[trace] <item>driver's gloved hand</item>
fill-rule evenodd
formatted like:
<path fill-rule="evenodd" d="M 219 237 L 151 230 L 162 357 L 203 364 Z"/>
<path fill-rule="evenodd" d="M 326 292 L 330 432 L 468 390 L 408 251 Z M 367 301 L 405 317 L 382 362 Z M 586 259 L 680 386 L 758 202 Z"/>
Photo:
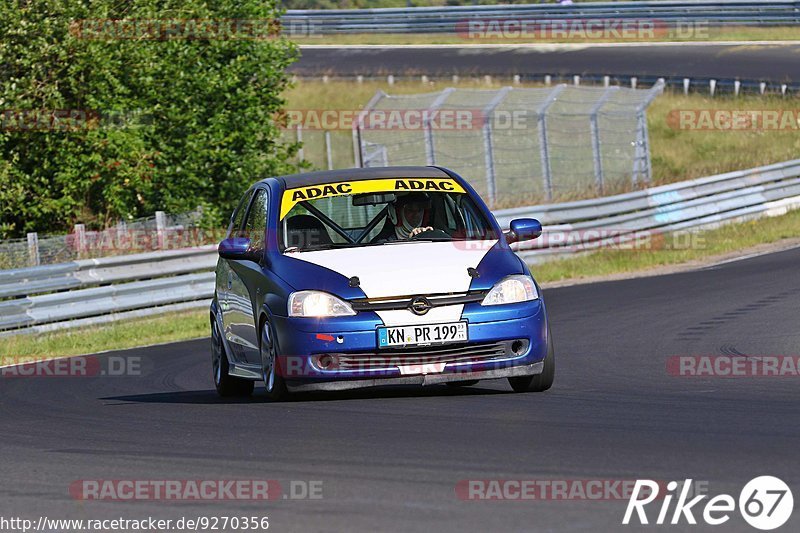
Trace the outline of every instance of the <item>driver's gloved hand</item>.
<path fill-rule="evenodd" d="M 427 227 L 421 227 L 415 228 L 411 230 L 408 237 L 410 238 L 414 237 L 414 236 L 426 231 L 432 231 L 434 228 L 430 226 L 425 226 Z"/>

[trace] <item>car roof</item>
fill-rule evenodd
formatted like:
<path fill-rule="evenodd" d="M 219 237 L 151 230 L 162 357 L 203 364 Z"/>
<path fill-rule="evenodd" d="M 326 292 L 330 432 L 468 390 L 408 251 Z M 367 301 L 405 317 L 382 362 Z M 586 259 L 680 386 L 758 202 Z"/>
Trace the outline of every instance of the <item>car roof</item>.
<path fill-rule="evenodd" d="M 440 168 L 431 166 L 398 166 L 390 167 L 354 168 L 312 172 L 282 176 L 275 178 L 284 188 L 291 188 L 347 181 L 355 181 L 385 178 L 451 178 L 452 176 Z"/>

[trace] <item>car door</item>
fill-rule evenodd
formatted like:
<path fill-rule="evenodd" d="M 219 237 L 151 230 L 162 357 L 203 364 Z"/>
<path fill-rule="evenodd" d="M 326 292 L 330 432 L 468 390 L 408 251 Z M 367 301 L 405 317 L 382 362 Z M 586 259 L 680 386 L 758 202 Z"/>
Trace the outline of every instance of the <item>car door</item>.
<path fill-rule="evenodd" d="M 265 250 L 268 197 L 268 190 L 259 187 L 255 192 L 248 209 L 242 235 L 250 239 L 249 255 L 262 260 L 238 260 L 230 261 L 232 273 L 232 281 L 229 293 L 229 299 L 232 311 L 231 322 L 231 338 L 240 345 L 246 362 L 260 365 L 259 338 L 256 321 L 258 317 L 257 308 L 261 299 L 261 291 L 264 284 L 263 259 Z"/>
<path fill-rule="evenodd" d="M 231 266 L 231 260 L 221 258 L 218 262 L 216 274 L 216 288 L 217 298 L 224 336 L 231 351 L 231 355 L 235 361 L 241 362 L 245 361 L 243 346 L 234 335 L 233 324 L 239 319 L 236 305 L 232 305 L 231 292 L 235 283 L 234 279 L 236 275 Z M 253 190 L 248 190 L 242 197 L 236 209 L 232 215 L 231 220 L 226 237 L 233 237 L 241 235 L 244 230 L 245 216 L 253 194 Z"/>

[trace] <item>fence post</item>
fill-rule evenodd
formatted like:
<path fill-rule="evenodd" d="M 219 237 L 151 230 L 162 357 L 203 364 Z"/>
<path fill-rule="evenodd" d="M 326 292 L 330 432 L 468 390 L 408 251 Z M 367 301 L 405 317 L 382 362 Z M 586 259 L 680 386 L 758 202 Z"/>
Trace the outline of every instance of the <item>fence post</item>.
<path fill-rule="evenodd" d="M 590 126 L 593 154 L 593 161 L 596 185 L 598 194 L 602 195 L 604 190 L 604 179 L 602 163 L 601 145 L 599 132 L 598 115 L 601 108 L 615 91 L 619 89 L 618 87 L 610 87 L 605 90 L 601 96 L 590 110 Z"/>
<path fill-rule="evenodd" d="M 328 170 L 333 170 L 333 163 L 331 142 L 331 138 L 330 131 L 326 129 L 324 136 L 324 138 L 326 153 L 327 164 Z"/>
<path fill-rule="evenodd" d="M 296 128 L 296 142 L 300 144 L 300 147 L 298 151 L 298 157 L 300 161 L 304 160 L 304 148 L 302 145 L 303 138 L 302 135 L 302 125 L 297 123 Z"/>
<path fill-rule="evenodd" d="M 549 144 L 547 132 L 547 123 L 546 116 L 548 108 L 555 102 L 559 94 L 566 89 L 566 84 L 560 84 L 550 92 L 545 100 L 536 111 L 537 115 L 540 156 L 540 161 L 542 169 L 543 183 L 547 202 L 552 201 L 553 195 L 552 172 L 549 155 Z"/>
<path fill-rule="evenodd" d="M 494 159 L 493 144 L 492 119 L 495 109 L 502 101 L 511 89 L 511 87 L 502 87 L 483 110 L 483 123 L 482 128 L 484 148 L 484 159 L 486 171 L 487 189 L 487 194 L 490 208 L 494 207 L 496 199 L 496 179 Z"/>
<path fill-rule="evenodd" d="M 632 179 L 632 185 L 638 185 L 640 173 L 643 176 L 644 183 L 650 183 L 652 170 L 649 143 L 649 135 L 647 123 L 646 110 L 654 98 L 663 92 L 665 81 L 663 78 L 659 78 L 656 83 L 650 90 L 636 110 L 637 116 L 636 149 L 634 160 Z"/>
<path fill-rule="evenodd" d="M 166 228 L 166 217 L 165 212 L 161 211 L 155 211 L 155 217 L 158 249 L 160 250 L 164 249 L 164 245 Z"/>
<path fill-rule="evenodd" d="M 75 240 L 75 245 L 77 249 L 79 255 L 84 253 L 86 249 L 86 233 L 84 224 L 75 224 L 74 228 Z"/>
<path fill-rule="evenodd" d="M 129 242 L 128 228 L 127 224 L 124 220 L 120 220 L 116 226 L 116 245 L 119 250 L 126 249 L 133 244 Z"/>
<path fill-rule="evenodd" d="M 644 175 L 644 182 L 649 181 L 647 165 L 647 156 L 646 151 L 648 150 L 646 141 L 647 131 L 646 119 L 642 110 L 640 108 L 637 112 L 637 125 L 635 139 L 635 145 L 633 166 L 633 170 L 631 180 L 632 185 L 636 186 L 639 182 L 640 175 Z"/>
<path fill-rule="evenodd" d="M 433 135 L 431 127 L 431 119 L 433 114 L 438 110 L 448 97 L 455 89 L 451 87 L 443 90 L 428 108 L 426 116 L 423 122 L 423 127 L 426 155 L 426 165 L 435 165 L 435 149 Z"/>
<path fill-rule="evenodd" d="M 353 124 L 352 132 L 354 156 L 354 164 L 356 168 L 364 168 L 364 142 L 362 131 L 364 127 L 364 119 L 368 114 L 386 94 L 383 90 L 378 90 L 369 101 L 364 108 L 359 114 L 357 119 Z"/>
<path fill-rule="evenodd" d="M 40 259 L 38 236 L 37 232 L 28 232 L 27 235 L 27 241 L 29 260 L 29 266 L 38 266 L 41 264 Z"/>
<path fill-rule="evenodd" d="M 362 143 L 361 136 L 360 127 L 358 121 L 354 121 L 352 128 L 352 140 L 354 163 L 354 168 L 362 168 L 363 166 L 362 148 L 361 143 Z"/>

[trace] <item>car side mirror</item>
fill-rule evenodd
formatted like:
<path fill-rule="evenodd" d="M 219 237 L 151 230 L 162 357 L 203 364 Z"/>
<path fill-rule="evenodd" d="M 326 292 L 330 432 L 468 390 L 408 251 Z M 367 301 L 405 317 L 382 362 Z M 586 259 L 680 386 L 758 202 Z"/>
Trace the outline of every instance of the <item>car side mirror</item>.
<path fill-rule="evenodd" d="M 542 225 L 538 220 L 530 218 L 514 219 L 510 223 L 510 230 L 504 233 L 508 244 L 537 239 L 542 233 Z"/>
<path fill-rule="evenodd" d="M 252 254 L 250 250 L 250 239 L 245 237 L 230 237 L 221 241 L 218 246 L 218 252 L 219 256 L 225 259 L 241 260 L 252 259 Z"/>

